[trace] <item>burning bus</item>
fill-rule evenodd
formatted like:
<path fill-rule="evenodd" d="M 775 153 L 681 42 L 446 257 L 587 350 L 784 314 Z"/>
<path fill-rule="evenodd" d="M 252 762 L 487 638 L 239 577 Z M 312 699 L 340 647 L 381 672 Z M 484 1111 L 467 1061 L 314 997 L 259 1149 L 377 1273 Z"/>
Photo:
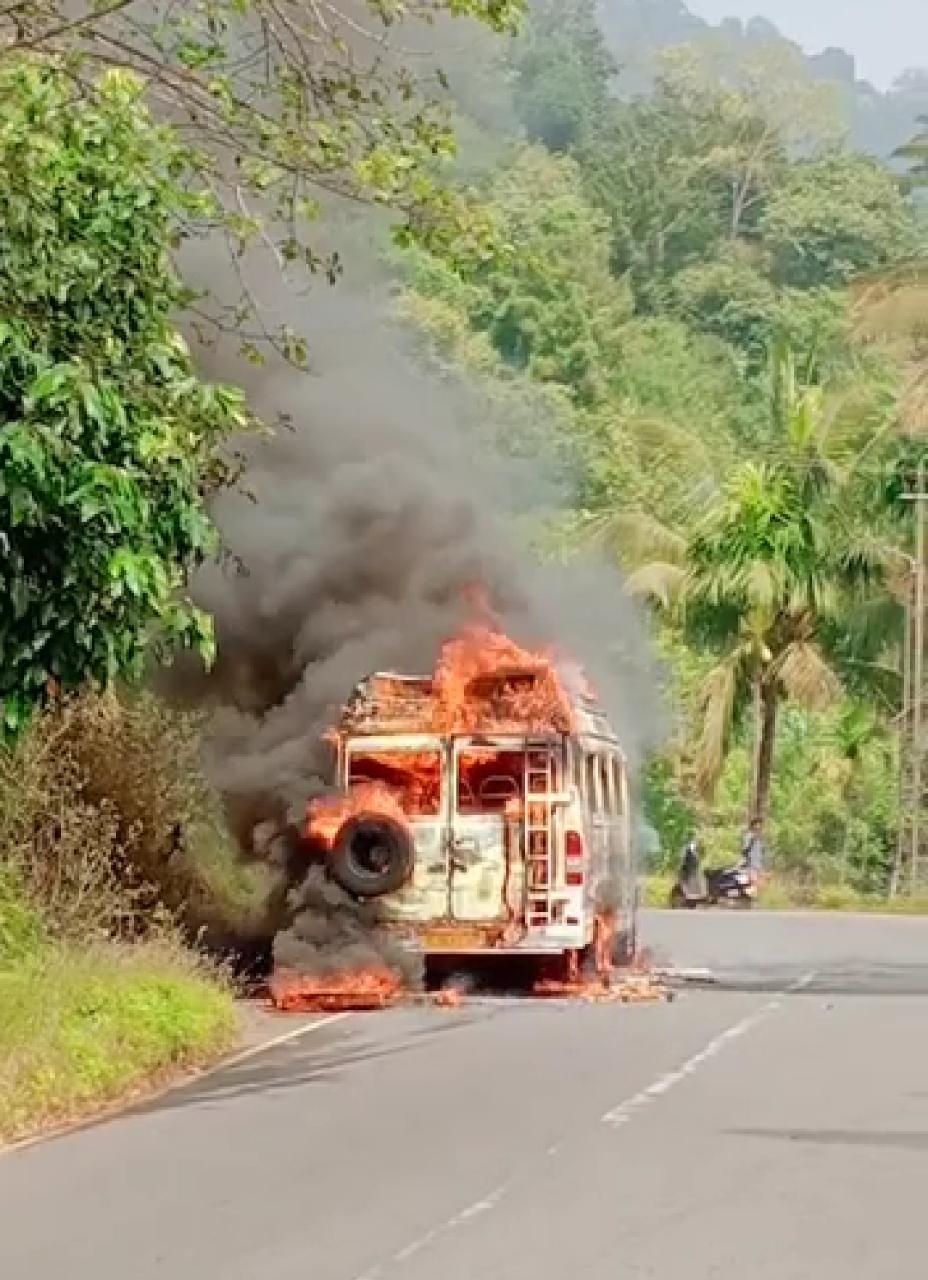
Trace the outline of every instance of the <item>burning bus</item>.
<path fill-rule="evenodd" d="M 310 803 L 305 834 L 335 881 L 357 900 L 376 900 L 383 925 L 403 943 L 427 956 L 524 955 L 563 962 L 574 973 L 586 956 L 602 971 L 634 955 L 638 881 L 630 831 L 628 775 L 620 742 L 581 673 L 559 664 L 550 653 L 527 651 L 490 627 L 474 626 L 447 644 L 429 677 L 383 672 L 369 676 L 355 691 L 330 735 L 337 762 L 338 792 Z"/>

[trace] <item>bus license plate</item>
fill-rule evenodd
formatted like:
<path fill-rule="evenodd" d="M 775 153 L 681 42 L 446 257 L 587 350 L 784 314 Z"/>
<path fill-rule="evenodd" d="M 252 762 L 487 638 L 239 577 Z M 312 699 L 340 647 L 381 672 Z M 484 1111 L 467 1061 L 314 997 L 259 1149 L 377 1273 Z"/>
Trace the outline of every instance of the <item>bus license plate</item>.
<path fill-rule="evenodd" d="M 476 950 L 485 948 L 487 944 L 484 936 L 479 930 L 463 929 L 454 929 L 427 931 L 421 935 L 421 943 L 424 948 L 431 951 L 443 951 L 452 952 Z"/>

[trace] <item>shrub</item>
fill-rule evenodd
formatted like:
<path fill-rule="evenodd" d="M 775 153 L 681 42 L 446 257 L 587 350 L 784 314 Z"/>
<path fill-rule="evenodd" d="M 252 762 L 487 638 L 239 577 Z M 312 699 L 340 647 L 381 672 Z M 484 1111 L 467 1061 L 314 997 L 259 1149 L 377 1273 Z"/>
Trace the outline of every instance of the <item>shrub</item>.
<path fill-rule="evenodd" d="M 149 936 L 175 921 L 192 930 L 244 921 L 258 896 L 256 874 L 240 868 L 225 831 L 220 805 L 200 770 L 200 720 L 194 716 L 175 713 L 150 694 L 122 701 L 113 694 L 87 693 L 51 708 L 29 728 L 14 748 L 0 754 L 0 863 L 17 875 L 54 937 L 112 936 L 127 939 Z"/>

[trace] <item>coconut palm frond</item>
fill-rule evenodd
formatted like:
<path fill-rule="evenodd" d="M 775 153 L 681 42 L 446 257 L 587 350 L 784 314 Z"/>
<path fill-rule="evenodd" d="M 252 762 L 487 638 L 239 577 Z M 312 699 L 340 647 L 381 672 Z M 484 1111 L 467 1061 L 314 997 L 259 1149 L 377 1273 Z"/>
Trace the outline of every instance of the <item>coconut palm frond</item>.
<path fill-rule="evenodd" d="M 916 259 L 884 271 L 876 276 L 863 278 L 854 285 L 851 318 L 853 335 L 862 342 L 908 335 L 923 326 L 928 302 L 928 262 L 924 259 Z"/>
<path fill-rule="evenodd" d="M 713 795 L 723 768 L 734 714 L 739 682 L 744 662 L 744 652 L 740 647 L 708 673 L 700 691 L 700 703 L 702 715 L 702 726 L 697 763 L 697 779 L 701 791 L 707 799 Z"/>
<path fill-rule="evenodd" d="M 903 611 L 901 601 L 881 592 L 869 598 L 847 602 L 835 620 L 835 625 L 824 628 L 823 647 L 833 659 L 836 669 L 859 666 L 866 667 L 875 662 L 884 661 L 899 673 L 899 656 L 904 636 Z"/>
<path fill-rule="evenodd" d="M 910 375 L 900 397 L 900 433 L 910 437 L 928 439 L 928 362 L 923 362 L 912 368 Z M 928 314 L 928 290 L 926 290 L 925 313 Z"/>
<path fill-rule="evenodd" d="M 797 641 L 786 648 L 776 664 L 776 674 L 789 698 L 812 709 L 826 707 L 839 697 L 842 690 L 839 678 L 826 661 L 816 645 L 809 641 Z"/>
<path fill-rule="evenodd" d="M 652 561 L 633 572 L 626 581 L 626 588 L 629 594 L 640 599 L 649 600 L 666 610 L 671 609 L 683 596 L 687 579 L 687 572 L 682 566 L 661 561 Z"/>
<path fill-rule="evenodd" d="M 772 610 L 782 594 L 782 576 L 777 571 L 775 566 L 768 561 L 754 559 L 742 571 L 745 597 L 750 609 L 767 613 Z"/>
<path fill-rule="evenodd" d="M 624 426 L 634 441 L 643 458 L 650 462 L 658 460 L 685 466 L 698 473 L 712 468 L 711 455 L 703 440 L 691 430 L 667 419 L 642 417 L 633 419 Z"/>
<path fill-rule="evenodd" d="M 628 568 L 634 568 L 655 560 L 682 567 L 686 556 L 686 539 L 647 512 L 632 511 L 598 513 L 583 523 L 578 534 L 584 545 L 615 558 Z"/>
<path fill-rule="evenodd" d="M 910 570 L 910 558 L 901 547 L 873 528 L 862 527 L 848 532 L 840 557 L 841 568 L 852 582 L 871 582 L 881 580 L 894 583 L 907 577 Z"/>

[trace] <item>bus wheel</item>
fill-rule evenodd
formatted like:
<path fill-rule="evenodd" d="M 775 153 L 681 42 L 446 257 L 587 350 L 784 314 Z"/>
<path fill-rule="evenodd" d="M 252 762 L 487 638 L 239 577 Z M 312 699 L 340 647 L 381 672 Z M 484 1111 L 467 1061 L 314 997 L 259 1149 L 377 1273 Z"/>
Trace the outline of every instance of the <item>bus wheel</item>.
<path fill-rule="evenodd" d="M 329 874 L 347 892 L 360 899 L 372 899 L 395 892 L 403 886 L 412 874 L 415 862 L 415 851 L 410 833 L 402 824 L 390 816 L 374 812 L 357 814 L 344 823 L 335 840 L 328 860 Z"/>

